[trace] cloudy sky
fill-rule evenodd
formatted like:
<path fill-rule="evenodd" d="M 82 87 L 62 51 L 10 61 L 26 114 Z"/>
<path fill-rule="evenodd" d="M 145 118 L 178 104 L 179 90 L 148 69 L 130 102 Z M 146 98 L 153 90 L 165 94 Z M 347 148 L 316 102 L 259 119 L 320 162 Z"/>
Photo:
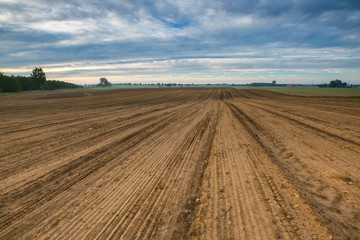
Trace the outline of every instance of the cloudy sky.
<path fill-rule="evenodd" d="M 43 67 L 48 79 L 64 80 L 76 83 L 97 83 L 100 77 L 106 77 L 112 82 L 132 82 L 235 83 L 268 82 L 275 80 L 279 83 L 320 83 L 338 79 L 360 84 L 360 0 L 101 0 L 74 1 L 70 0 L 0 0 L 0 70 L 6 74 L 29 75 L 33 67 Z"/>

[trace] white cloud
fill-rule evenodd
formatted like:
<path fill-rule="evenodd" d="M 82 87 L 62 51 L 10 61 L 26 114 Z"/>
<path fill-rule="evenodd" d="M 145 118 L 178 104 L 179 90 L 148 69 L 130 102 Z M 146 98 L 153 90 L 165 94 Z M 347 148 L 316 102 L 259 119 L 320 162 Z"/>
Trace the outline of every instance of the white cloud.
<path fill-rule="evenodd" d="M 263 79 L 270 76 L 299 76 L 313 73 L 318 77 L 329 77 L 329 74 L 346 74 L 353 79 L 359 71 L 360 38 L 358 26 L 360 13 L 358 9 L 340 8 L 340 4 L 329 3 L 326 10 L 317 5 L 310 5 L 303 1 L 276 1 L 277 5 L 271 1 L 239 1 L 233 0 L 215 1 L 211 0 L 187 1 L 166 0 L 152 1 L 139 0 L 105 1 L 36 0 L 32 1 L 16 0 L 0 0 L 0 6 L 3 10 L 0 16 L 0 53 L 3 57 L 0 61 L 0 65 L 8 67 L 2 71 L 13 73 L 23 73 L 32 69 L 33 65 L 41 65 L 53 78 L 79 77 L 83 75 L 89 78 L 98 73 L 114 76 L 136 76 L 145 80 L 153 76 L 165 78 L 176 75 L 185 80 L 186 74 L 200 79 L 223 78 L 229 79 L 229 73 L 233 78 L 243 79 L 257 75 Z"/>

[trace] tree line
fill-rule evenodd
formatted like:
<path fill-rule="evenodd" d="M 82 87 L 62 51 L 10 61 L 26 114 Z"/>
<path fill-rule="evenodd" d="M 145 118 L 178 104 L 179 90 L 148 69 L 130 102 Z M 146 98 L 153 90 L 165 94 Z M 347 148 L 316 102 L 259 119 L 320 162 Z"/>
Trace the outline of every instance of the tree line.
<path fill-rule="evenodd" d="M 1 72 L 0 73 L 0 92 L 17 92 L 21 91 L 40 90 L 48 90 L 63 89 L 76 88 L 80 88 L 81 86 L 74 84 L 66 82 L 54 80 L 46 80 L 46 76 L 44 71 L 40 68 L 35 68 L 29 77 L 23 76 L 8 76 Z"/>
<path fill-rule="evenodd" d="M 343 88 L 352 87 L 350 86 L 345 82 L 340 81 L 342 80 L 337 79 L 335 80 L 331 80 L 329 84 L 325 83 L 326 84 L 320 84 L 319 87 L 326 88 L 326 87 L 331 88 Z"/>

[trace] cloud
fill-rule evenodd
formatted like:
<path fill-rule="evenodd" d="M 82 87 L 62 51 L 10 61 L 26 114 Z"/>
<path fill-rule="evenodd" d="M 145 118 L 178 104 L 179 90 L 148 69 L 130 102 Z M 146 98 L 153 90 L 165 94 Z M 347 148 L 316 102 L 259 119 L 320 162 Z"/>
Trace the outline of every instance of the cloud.
<path fill-rule="evenodd" d="M 0 24 L 0 66 L 11 73 L 17 73 L 15 69 L 27 69 L 36 66 L 45 66 L 56 77 L 77 77 L 94 75 L 98 72 L 115 76 L 155 76 L 177 74 L 199 77 L 206 76 L 211 82 L 211 76 L 227 76 L 232 74 L 242 81 L 246 81 L 246 70 L 252 77 L 254 72 L 268 69 L 274 76 L 278 70 L 280 78 L 288 70 L 300 75 L 296 68 L 303 69 L 302 73 L 309 78 L 305 71 L 324 72 L 316 76 L 329 77 L 329 69 L 338 69 L 334 72 L 350 70 L 349 78 L 355 79 L 356 71 L 359 73 L 360 17 L 360 5 L 359 1 L 315 0 L 310 2 L 306 0 L 245 0 L 241 1 L 231 0 L 216 1 L 212 0 L 186 1 L 164 0 L 155 1 L 145 0 L 102 1 L 96 0 L 83 1 L 57 0 L 36 0 L 31 2 L 23 0 L 0 0 L 1 15 Z M 54 67 L 58 65 L 67 67 Z"/>

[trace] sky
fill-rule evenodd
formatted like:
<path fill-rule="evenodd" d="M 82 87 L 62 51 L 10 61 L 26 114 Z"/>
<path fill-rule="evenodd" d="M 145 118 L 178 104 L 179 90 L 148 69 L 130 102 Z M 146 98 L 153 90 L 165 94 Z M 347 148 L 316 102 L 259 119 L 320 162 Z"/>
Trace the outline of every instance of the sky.
<path fill-rule="evenodd" d="M 42 67 L 48 79 L 62 80 L 79 84 L 98 83 L 101 77 L 106 77 L 111 83 L 131 82 L 154 83 L 178 82 L 185 83 L 237 83 L 266 82 L 316 84 L 338 79 L 355 84 L 360 84 L 360 0 L 88 0 L 84 1 L 68 0 L 0 0 L 0 71 L 8 74 L 29 76 L 34 67 Z"/>

